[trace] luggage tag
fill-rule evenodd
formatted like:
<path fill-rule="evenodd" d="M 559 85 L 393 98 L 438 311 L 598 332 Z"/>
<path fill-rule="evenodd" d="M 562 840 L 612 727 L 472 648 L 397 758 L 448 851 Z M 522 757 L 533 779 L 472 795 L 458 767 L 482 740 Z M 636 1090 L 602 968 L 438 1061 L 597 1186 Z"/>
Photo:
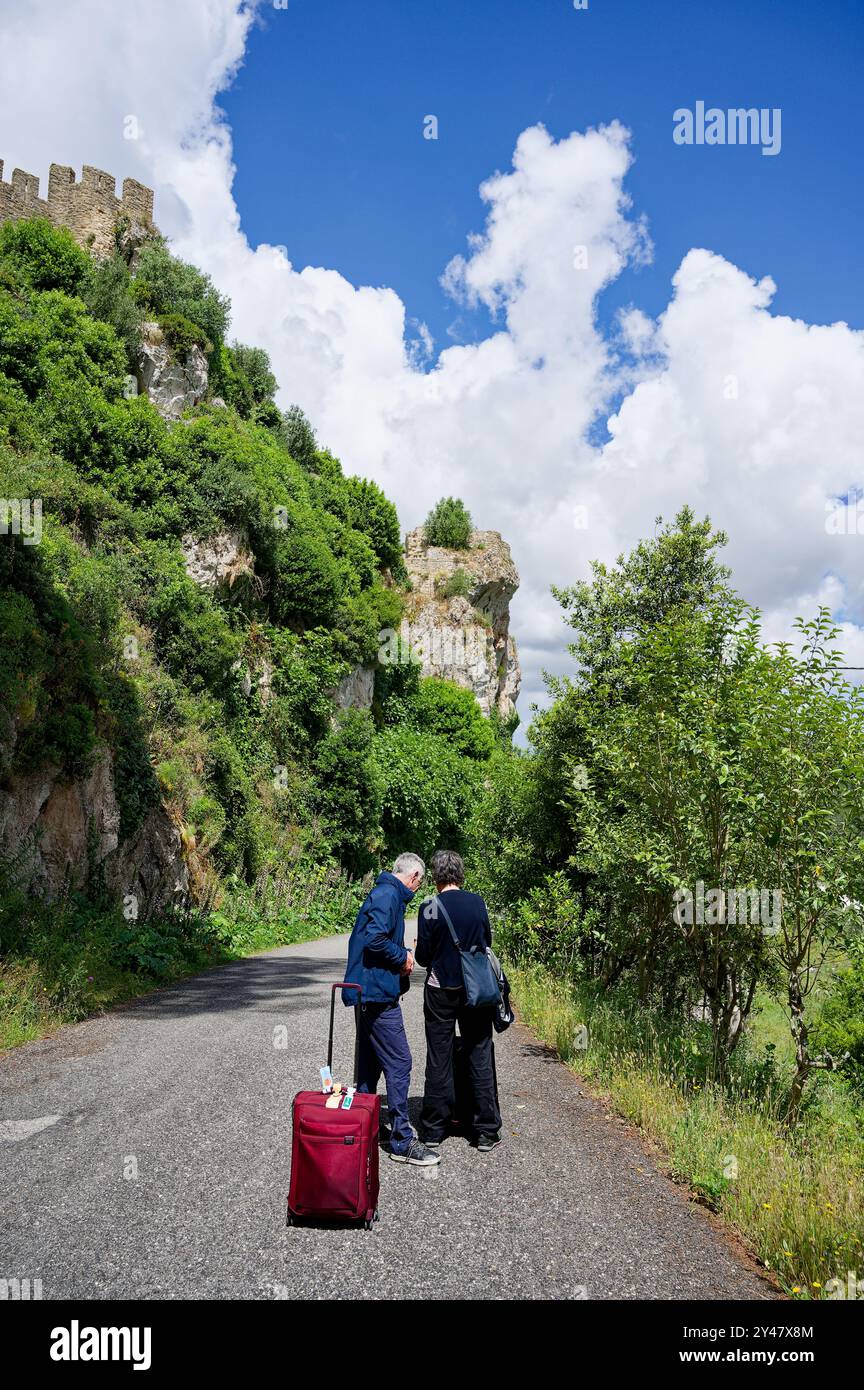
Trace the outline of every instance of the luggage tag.
<path fill-rule="evenodd" d="M 322 1083 L 322 1092 L 326 1094 L 332 1091 L 333 1087 L 333 1080 L 330 1066 L 328 1065 L 319 1069 L 319 1073 Z"/>
<path fill-rule="evenodd" d="M 341 1107 L 346 1110 L 350 1109 L 353 1103 L 355 1088 L 353 1087 L 349 1087 Z"/>
<path fill-rule="evenodd" d="M 333 1083 L 332 1093 L 325 1102 L 325 1108 L 338 1108 L 343 1100 L 342 1087 L 341 1083 Z"/>

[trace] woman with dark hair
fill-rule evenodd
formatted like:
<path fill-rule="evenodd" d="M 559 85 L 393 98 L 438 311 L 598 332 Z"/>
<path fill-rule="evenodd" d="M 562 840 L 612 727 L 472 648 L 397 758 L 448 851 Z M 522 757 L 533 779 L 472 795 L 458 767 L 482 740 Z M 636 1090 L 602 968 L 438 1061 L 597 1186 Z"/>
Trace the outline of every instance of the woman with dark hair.
<path fill-rule="evenodd" d="M 423 996 L 427 1052 L 424 1100 L 420 1123 L 423 1142 L 430 1148 L 437 1148 L 449 1132 L 456 1104 L 454 1077 L 455 1027 L 459 1024 L 461 1059 L 470 1096 L 470 1121 L 466 1096 L 466 1116 L 479 1153 L 488 1154 L 500 1141 L 501 1119 L 494 1068 L 492 1007 L 467 1007 L 460 957 L 449 926 L 448 917 L 462 950 L 491 946 L 491 926 L 483 897 L 464 889 L 465 870 L 462 858 L 451 850 L 436 851 L 430 863 L 438 894 L 420 907 L 415 962 L 429 970 Z"/>

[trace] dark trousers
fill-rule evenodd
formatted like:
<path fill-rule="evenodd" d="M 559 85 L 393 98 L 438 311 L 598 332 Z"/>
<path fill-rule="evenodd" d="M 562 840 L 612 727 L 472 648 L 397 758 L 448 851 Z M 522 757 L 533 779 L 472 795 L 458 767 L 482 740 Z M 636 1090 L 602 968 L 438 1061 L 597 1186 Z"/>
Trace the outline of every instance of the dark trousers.
<path fill-rule="evenodd" d="M 412 1060 L 399 1002 L 391 1005 L 371 1003 L 358 1008 L 358 1092 L 374 1094 L 383 1071 L 385 1081 L 391 1134 L 391 1152 L 404 1154 L 415 1136 L 408 1117 L 408 1099 Z"/>
<path fill-rule="evenodd" d="M 497 1133 L 501 1127 L 494 1067 L 492 1009 L 466 1008 L 464 989 L 435 988 L 427 983 L 424 990 L 424 1011 L 427 1051 L 424 1099 L 421 1120 L 422 1137 L 428 1141 L 440 1141 L 448 1135 L 456 1106 L 454 1075 L 455 1028 L 458 1021 L 462 1047 L 465 1053 L 467 1079 L 470 1090 L 470 1123 L 475 1136 Z"/>

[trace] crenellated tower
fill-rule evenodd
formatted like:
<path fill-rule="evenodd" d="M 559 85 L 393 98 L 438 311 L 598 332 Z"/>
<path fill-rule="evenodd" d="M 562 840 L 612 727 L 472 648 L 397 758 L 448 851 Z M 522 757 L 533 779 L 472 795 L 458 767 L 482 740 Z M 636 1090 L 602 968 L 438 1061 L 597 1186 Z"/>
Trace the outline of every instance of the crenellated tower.
<path fill-rule="evenodd" d="M 153 224 L 154 191 L 130 177 L 124 180 L 120 199 L 116 194 L 116 179 L 111 174 L 91 166 L 83 166 L 80 182 L 71 167 L 54 164 L 50 165 L 47 199 L 40 197 L 39 177 L 15 168 L 9 183 L 3 181 L 4 164 L 0 159 L 0 222 L 35 217 L 45 217 L 55 225 L 67 227 L 79 243 L 99 258 L 110 255 L 115 247 L 115 231 L 118 221 L 123 220 L 135 241 L 157 230 Z"/>

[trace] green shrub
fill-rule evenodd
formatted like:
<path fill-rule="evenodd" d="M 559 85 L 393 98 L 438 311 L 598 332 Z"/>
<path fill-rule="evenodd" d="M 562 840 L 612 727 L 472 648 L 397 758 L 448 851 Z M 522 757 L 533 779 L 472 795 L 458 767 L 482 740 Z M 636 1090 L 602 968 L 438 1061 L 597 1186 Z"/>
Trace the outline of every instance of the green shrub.
<path fill-rule="evenodd" d="M 447 578 L 440 578 L 435 581 L 435 595 L 446 600 L 455 597 L 467 597 L 471 589 L 471 579 L 465 570 L 459 567 Z"/>
<path fill-rule="evenodd" d="M 171 256 L 164 241 L 154 238 L 146 243 L 140 252 L 135 279 L 135 296 L 138 302 L 157 315 L 181 315 L 192 321 L 213 345 L 224 341 L 230 314 L 230 301 L 216 290 L 209 276 L 190 264 Z"/>
<path fill-rule="evenodd" d="M 396 725 L 416 720 L 417 699 L 421 680 L 422 664 L 401 636 L 396 636 L 394 643 L 393 659 L 378 666 L 376 674 L 374 707 L 379 724 L 386 726 Z M 395 632 L 395 623 L 391 628 Z"/>
<path fill-rule="evenodd" d="M 281 428 L 281 435 L 290 456 L 302 467 L 309 469 L 314 468 L 316 460 L 317 443 L 313 429 L 307 418 L 299 405 L 292 404 L 282 417 Z"/>
<path fill-rule="evenodd" d="M 376 583 L 372 588 L 344 600 L 340 606 L 336 620 L 339 632 L 341 649 L 348 660 L 354 663 L 373 664 L 377 658 L 382 630 L 396 630 L 402 619 L 402 600 L 399 594 Z"/>
<path fill-rule="evenodd" d="M 81 296 L 93 316 L 111 326 L 125 349 L 127 365 L 134 372 L 140 354 L 141 344 L 141 312 L 132 292 L 132 283 L 128 268 L 122 256 L 117 253 L 109 259 L 93 263 L 80 291 Z"/>
<path fill-rule="evenodd" d="M 0 269 L 8 270 L 12 284 L 17 283 L 34 290 L 58 290 L 70 295 L 77 294 L 90 276 L 91 264 L 89 256 L 76 242 L 68 229 L 55 227 L 46 219 L 36 218 L 4 223 L 0 228 Z"/>
<path fill-rule="evenodd" d="M 403 850 L 413 850 L 426 859 L 434 850 L 443 846 L 461 851 L 467 847 L 465 833 L 473 803 L 482 793 L 482 780 L 478 763 L 461 757 L 444 737 L 403 726 L 384 728 L 374 738 L 373 755 L 383 780 L 382 829 L 388 853 L 393 855 Z"/>
<path fill-rule="evenodd" d="M 830 1053 L 838 1060 L 848 1053 L 848 1060 L 843 1063 L 843 1072 L 864 1097 L 864 951 L 859 948 L 851 966 L 838 976 L 817 1017 L 812 1031 L 814 1044 Z"/>
<path fill-rule="evenodd" d="M 11 380 L 17 381 L 30 400 L 37 399 L 42 419 L 49 423 L 57 420 L 77 391 L 86 385 L 95 388 L 108 401 L 120 400 L 126 372 L 125 353 L 112 328 L 93 319 L 83 302 L 58 290 L 31 295 L 25 302 L 0 291 L 0 371 Z"/>
<path fill-rule="evenodd" d="M 201 327 L 184 314 L 175 312 L 157 315 L 157 321 L 167 343 L 179 357 L 186 357 L 196 345 L 206 353 L 212 350 L 212 346 Z"/>
<path fill-rule="evenodd" d="M 278 388 L 276 379 L 272 372 L 270 358 L 264 349 L 245 345 L 235 341 L 230 348 L 235 370 L 243 379 L 245 389 L 248 393 L 249 413 L 256 407 L 272 401 Z"/>
<path fill-rule="evenodd" d="M 472 693 L 453 682 L 432 677 L 421 680 L 416 698 L 416 721 L 419 728 L 440 736 L 461 756 L 476 759 L 484 759 L 490 756 L 496 745 L 495 733 L 488 720 L 484 718 Z"/>
<path fill-rule="evenodd" d="M 252 881 L 262 865 L 263 836 L 254 784 L 234 743 L 228 732 L 217 733 L 210 744 L 206 772 L 212 789 L 224 811 L 225 819 L 224 832 L 215 852 L 216 861 L 223 869 L 239 873 L 248 881 Z"/>
<path fill-rule="evenodd" d="M 274 664 L 274 685 L 275 701 L 268 708 L 268 719 L 276 751 L 284 762 L 292 749 L 303 750 L 327 731 L 333 711 L 332 693 L 346 669 L 345 664 L 336 653 L 331 635 L 320 631 L 306 632 L 301 636 L 286 630 L 268 630 L 271 656 Z"/>
<path fill-rule="evenodd" d="M 277 534 L 274 542 L 275 560 L 271 607 L 275 621 L 286 626 L 299 625 L 305 627 L 330 626 L 334 621 L 341 592 L 341 584 L 336 562 L 330 549 L 309 524 L 305 527 L 298 526 Z"/>
<path fill-rule="evenodd" d="M 471 517 L 464 504 L 461 500 L 449 497 L 440 499 L 427 517 L 424 527 L 424 537 L 426 545 L 455 549 L 465 549 L 469 547 L 473 525 Z"/>
<path fill-rule="evenodd" d="M 382 794 L 380 773 L 371 756 L 374 729 L 369 715 L 358 710 L 345 711 L 319 745 L 315 755 L 316 803 L 332 853 L 353 872 L 364 872 L 372 862 L 373 837 L 378 826 Z"/>
<path fill-rule="evenodd" d="M 19 384 L 0 374 L 0 445 L 8 445 L 21 452 L 38 449 L 41 438 L 33 407 Z"/>
<path fill-rule="evenodd" d="M 395 579 L 401 577 L 400 571 L 404 571 L 404 564 L 398 515 L 394 506 L 375 483 L 361 478 L 349 477 L 344 482 L 349 501 L 352 526 L 368 538 L 377 557 L 379 566 L 390 569 Z"/>

